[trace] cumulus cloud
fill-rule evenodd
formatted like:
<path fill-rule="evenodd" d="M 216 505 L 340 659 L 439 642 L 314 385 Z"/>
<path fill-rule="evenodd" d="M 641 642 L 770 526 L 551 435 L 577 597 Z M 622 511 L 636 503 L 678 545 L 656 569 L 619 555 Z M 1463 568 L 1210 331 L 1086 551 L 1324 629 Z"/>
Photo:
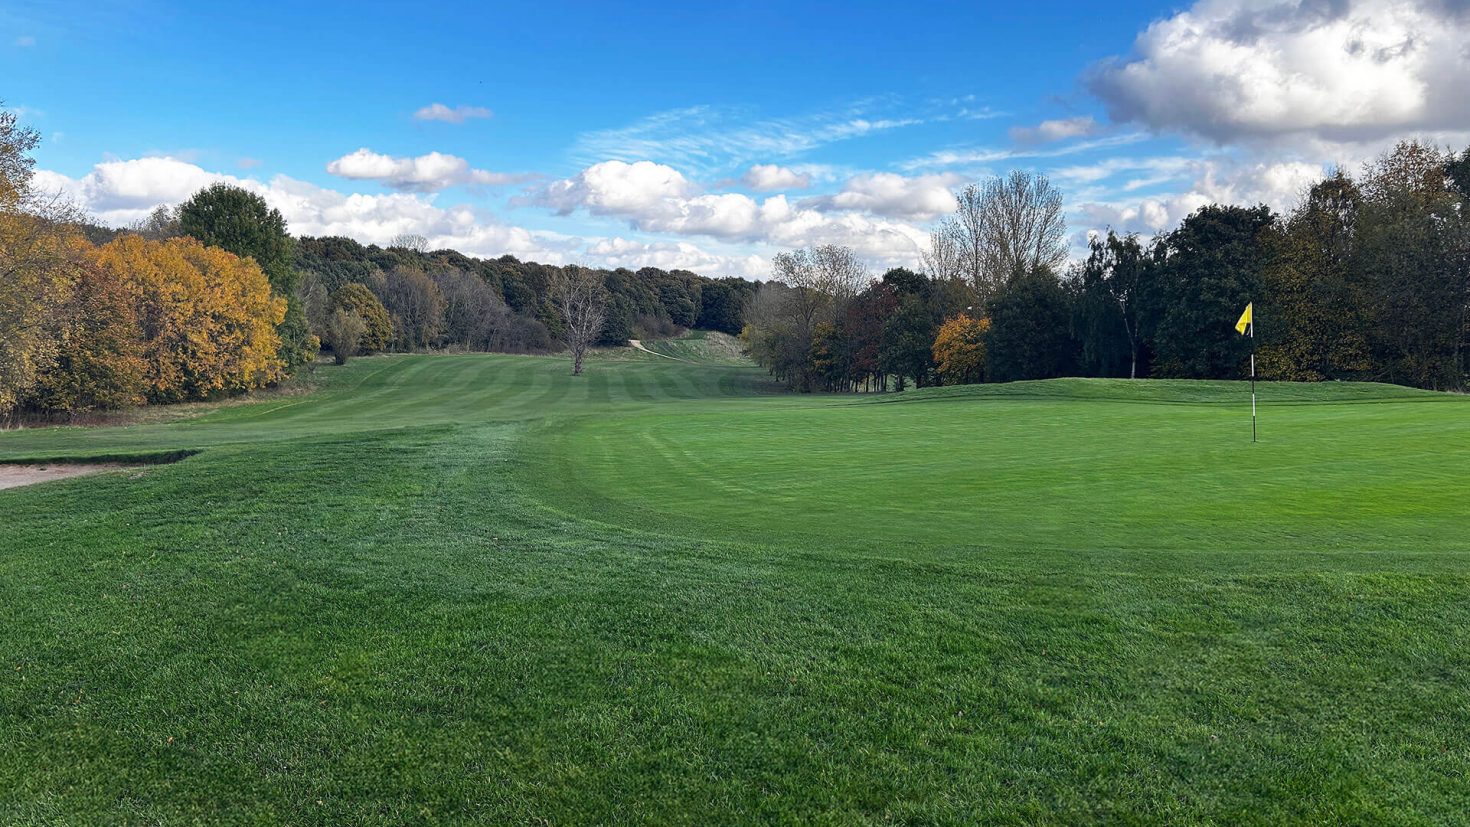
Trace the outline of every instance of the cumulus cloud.
<path fill-rule="evenodd" d="M 340 192 L 285 176 L 274 176 L 268 182 L 209 171 L 187 161 L 166 156 L 102 162 L 77 179 L 44 169 L 35 171 L 36 186 L 69 197 L 106 225 L 122 227 L 146 217 L 156 206 L 179 204 L 207 185 L 222 181 L 255 192 L 283 214 L 293 235 L 347 237 L 384 246 L 401 233 L 424 235 L 432 249 L 455 249 L 473 256 L 496 257 L 509 253 L 526 260 L 555 264 L 580 262 L 601 266 L 652 266 L 689 269 L 704 274 L 764 277 L 769 270 L 761 256 L 743 252 L 714 253 L 691 243 L 613 241 L 599 237 L 578 237 L 508 225 L 468 205 L 440 206 L 433 195 L 410 193 L 365 194 Z"/>
<path fill-rule="evenodd" d="M 1120 159 L 1109 164 L 1108 175 L 1119 174 L 1132 178 L 1141 171 L 1157 170 L 1173 179 L 1187 173 L 1193 178 L 1184 189 L 1160 194 L 1084 201 L 1071 210 L 1073 227 L 1088 232 L 1111 228 L 1120 232 L 1155 233 L 1171 229 L 1199 207 L 1213 203 L 1249 206 L 1263 203 L 1280 212 L 1292 209 L 1309 187 L 1324 177 L 1327 172 L 1325 165 L 1298 161 L 1265 162 L 1220 158 L 1164 158 L 1133 161 Z M 1129 189 L 1126 181 L 1118 190 L 1125 196 Z M 1059 179 L 1069 173 L 1064 170 L 1058 172 Z"/>
<path fill-rule="evenodd" d="M 759 191 L 774 191 L 796 189 L 805 189 L 811 185 L 811 175 L 799 173 L 792 169 L 774 164 L 758 164 L 750 167 L 741 180 L 749 188 Z"/>
<path fill-rule="evenodd" d="M 651 233 L 709 237 L 727 242 L 742 242 L 784 248 L 830 243 L 848 244 L 875 265 L 915 264 L 922 244 L 927 243 L 927 231 L 902 222 L 854 212 L 831 213 L 838 205 L 817 201 L 793 204 L 782 194 L 759 200 L 741 193 L 706 193 L 672 167 L 647 161 L 631 163 L 613 160 L 592 165 L 571 178 L 553 182 L 531 200 L 565 215 L 581 208 L 594 215 L 626 219 L 635 230 Z M 844 192 L 855 201 L 843 209 L 860 210 L 884 205 L 896 211 L 933 208 L 937 199 L 932 180 L 925 180 L 911 192 L 888 185 L 881 177 L 875 182 L 863 182 Z M 866 198 L 868 207 L 857 202 Z"/>
<path fill-rule="evenodd" d="M 492 112 L 488 109 L 483 107 L 463 105 L 452 107 L 436 102 L 416 110 L 413 116 L 415 120 L 424 121 L 436 121 L 448 123 L 459 124 L 471 119 L 482 119 L 492 117 Z"/>
<path fill-rule="evenodd" d="M 1470 14 L 1462 3 L 1442 0 L 1337 0 L 1333 2 L 1297 2 L 1293 0 L 1201 0 L 1189 9 L 1152 24 L 1137 38 L 1132 57 L 1105 61 L 1090 72 L 1086 83 L 1107 105 L 1113 120 L 1137 122 L 1158 130 L 1180 130 L 1224 143 L 1246 139 L 1269 140 L 1304 134 L 1334 141 L 1368 140 L 1402 134 L 1410 130 L 1470 128 L 1470 97 L 1464 90 L 1470 72 Z"/>
<path fill-rule="evenodd" d="M 760 280 L 770 275 L 770 261 L 757 254 L 718 255 L 686 241 L 646 241 L 615 237 L 594 240 L 586 246 L 585 257 L 609 267 L 624 267 L 635 270 L 644 267 L 654 267 L 667 270 L 684 269 L 707 275 L 730 275 Z"/>
<path fill-rule="evenodd" d="M 1079 116 L 1074 118 L 1045 120 L 1034 127 L 1014 127 L 1009 130 L 1009 135 L 1014 142 L 1024 145 L 1031 145 L 1093 135 L 1098 129 L 1098 123 L 1090 116 Z"/>
<path fill-rule="evenodd" d="M 554 182 L 545 189 L 538 200 L 565 215 L 580 207 L 598 215 L 629 216 L 644 215 L 663 210 L 672 202 L 692 195 L 696 188 L 679 172 L 671 167 L 649 161 L 626 162 L 618 160 L 611 160 L 592 165 L 573 177 Z"/>
<path fill-rule="evenodd" d="M 855 210 L 889 217 L 919 220 L 927 220 L 955 211 L 957 204 L 951 188 L 961 181 L 958 176 L 943 174 L 909 177 L 892 173 L 876 172 L 856 175 L 849 179 L 838 193 L 808 200 L 803 204 L 829 210 Z"/>
<path fill-rule="evenodd" d="M 471 168 L 466 159 L 433 151 L 417 157 L 397 157 L 376 153 L 365 147 L 327 163 L 326 169 L 331 174 L 354 180 L 374 180 L 396 190 L 414 192 L 432 192 L 455 186 L 479 186 L 503 184 L 523 180 L 521 177 Z"/>

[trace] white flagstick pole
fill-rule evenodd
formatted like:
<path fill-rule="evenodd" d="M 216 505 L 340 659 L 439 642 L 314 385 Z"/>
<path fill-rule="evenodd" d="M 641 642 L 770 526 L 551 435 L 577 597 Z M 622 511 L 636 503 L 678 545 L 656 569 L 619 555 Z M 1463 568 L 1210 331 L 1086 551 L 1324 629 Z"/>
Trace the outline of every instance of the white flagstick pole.
<path fill-rule="evenodd" d="M 1254 444 L 1257 440 L 1256 413 L 1256 395 L 1255 382 L 1256 378 L 1254 344 L 1254 333 L 1255 325 L 1253 312 L 1249 328 L 1250 328 L 1251 346 L 1251 385 L 1252 407 L 1252 440 Z"/>

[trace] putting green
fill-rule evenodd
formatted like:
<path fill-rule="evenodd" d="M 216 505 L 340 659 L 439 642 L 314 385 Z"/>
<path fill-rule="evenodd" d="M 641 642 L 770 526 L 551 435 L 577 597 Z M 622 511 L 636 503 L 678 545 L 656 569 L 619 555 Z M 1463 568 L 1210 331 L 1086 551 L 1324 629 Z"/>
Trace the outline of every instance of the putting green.
<path fill-rule="evenodd" d="M 218 408 L 194 418 L 110 428 L 0 432 L 0 461 L 194 453 L 179 462 L 0 491 L 0 823 L 1088 823 L 1454 823 L 1470 810 L 1470 577 L 1464 469 L 1470 456 L 1470 399 L 1378 385 L 1264 385 L 1260 444 L 1251 445 L 1242 384 L 1065 380 L 863 397 L 782 395 L 757 369 L 710 360 L 686 360 L 602 353 L 575 379 L 564 359 L 484 355 L 372 357 L 318 370 L 315 391 Z"/>

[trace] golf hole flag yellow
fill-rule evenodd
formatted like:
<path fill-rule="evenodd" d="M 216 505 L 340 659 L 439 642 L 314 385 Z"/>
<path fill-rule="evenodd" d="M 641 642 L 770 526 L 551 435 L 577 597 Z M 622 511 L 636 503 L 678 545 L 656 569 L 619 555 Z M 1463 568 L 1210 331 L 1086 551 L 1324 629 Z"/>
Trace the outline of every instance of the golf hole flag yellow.
<path fill-rule="evenodd" d="M 1238 321 L 1235 327 L 1240 334 L 1245 334 L 1249 325 L 1253 324 L 1253 303 L 1248 303 Z"/>

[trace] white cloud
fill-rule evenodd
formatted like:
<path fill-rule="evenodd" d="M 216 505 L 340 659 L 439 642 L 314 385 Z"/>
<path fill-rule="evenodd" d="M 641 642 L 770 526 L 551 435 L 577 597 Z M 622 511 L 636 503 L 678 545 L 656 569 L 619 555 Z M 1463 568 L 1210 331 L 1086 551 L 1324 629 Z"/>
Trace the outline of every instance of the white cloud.
<path fill-rule="evenodd" d="M 1470 128 L 1470 97 L 1465 90 L 1470 73 L 1470 14 L 1462 3 L 1439 0 L 1340 0 L 1336 2 L 1201 0 L 1189 9 L 1154 23 L 1137 37 L 1133 57 L 1106 61 L 1092 71 L 1087 84 L 1107 105 L 1114 120 L 1138 122 L 1158 130 L 1179 130 L 1222 142 L 1306 135 L 1339 142 L 1383 138 L 1413 130 Z"/>
<path fill-rule="evenodd" d="M 625 267 L 635 270 L 644 267 L 654 267 L 667 270 L 684 269 L 705 275 L 737 276 L 753 279 L 764 279 L 770 275 L 770 261 L 757 254 L 735 255 L 721 255 L 707 251 L 687 241 L 643 241 L 614 237 L 595 240 L 585 248 L 586 257 L 607 267 Z"/>
<path fill-rule="evenodd" d="M 1019 144 L 1028 145 L 1053 142 L 1066 139 L 1090 136 L 1096 132 L 1099 126 L 1091 116 L 1078 116 L 1073 118 L 1045 120 L 1034 127 L 1013 127 L 1008 131 L 1012 140 Z"/>
<path fill-rule="evenodd" d="M 899 163 L 898 167 L 906 171 L 972 166 L 1009 161 L 1061 157 L 1107 148 L 1114 148 L 1147 140 L 1149 136 L 1141 131 L 1108 136 L 1048 149 L 1029 148 L 1005 149 L 983 147 L 971 148 L 956 148 L 941 150 Z"/>
<path fill-rule="evenodd" d="M 577 175 L 548 185 L 531 200 L 565 215 L 582 208 L 594 215 L 625 219 L 637 231 L 683 236 L 705 236 L 722 241 L 787 248 L 826 243 L 848 244 L 876 266 L 915 265 L 921 245 L 927 242 L 927 231 L 902 222 L 853 212 L 830 213 L 825 203 L 792 204 L 783 194 L 759 200 L 740 193 L 705 193 L 674 168 L 648 161 L 606 161 L 590 166 Z M 885 186 L 883 178 L 844 191 L 853 199 L 867 199 L 874 206 L 932 209 L 937 199 L 933 186 L 938 177 L 926 177 L 913 192 Z M 858 210 L 868 208 L 855 202 L 843 209 Z"/>
<path fill-rule="evenodd" d="M 803 204 L 830 210 L 855 210 L 889 217 L 920 220 L 927 220 L 955 211 L 957 204 L 951 188 L 962 180 L 958 176 L 942 174 L 907 177 L 893 173 L 873 172 L 855 175 L 846 182 L 841 191 L 833 195 L 811 199 Z"/>
<path fill-rule="evenodd" d="M 1103 199 L 1080 202 L 1071 211 L 1071 226 L 1085 232 L 1111 228 L 1118 231 L 1151 234 L 1171 229 L 1199 207 L 1212 203 L 1251 206 L 1263 203 L 1280 213 L 1292 209 L 1309 187 L 1323 178 L 1327 172 L 1325 165 L 1296 161 L 1265 162 L 1215 158 L 1187 159 L 1167 158 L 1133 162 L 1119 158 L 1109 166 L 1109 175 L 1154 167 L 1174 173 L 1174 177 L 1187 171 L 1193 173 L 1193 179 L 1185 190 L 1134 198 Z"/>
<path fill-rule="evenodd" d="M 152 157 L 101 162 L 77 179 L 44 169 L 35 172 L 35 185 L 71 198 L 108 226 L 126 226 L 147 216 L 156 206 L 179 204 L 207 185 L 222 181 L 260 194 L 273 207 L 281 211 L 292 234 L 307 236 L 346 236 L 364 243 L 386 244 L 401 233 L 423 234 L 432 249 L 455 249 L 472 256 L 495 257 L 509 253 L 525 260 L 554 264 L 580 262 L 601 266 L 652 266 L 688 269 L 706 275 L 766 276 L 769 268 L 760 256 L 744 252 L 716 253 L 687 242 L 612 241 L 599 237 L 578 237 L 508 225 L 467 205 L 439 206 L 434 196 L 411 193 L 364 194 L 339 192 L 285 176 L 276 176 L 267 182 L 209 171 L 177 158 Z"/>
<path fill-rule="evenodd" d="M 471 168 L 466 159 L 433 151 L 417 157 L 395 157 L 373 152 L 365 147 L 327 163 L 326 169 L 331 174 L 354 180 L 374 180 L 396 190 L 415 192 L 431 192 L 454 186 L 478 186 L 504 184 L 524 179 L 518 176 Z"/>
<path fill-rule="evenodd" d="M 651 160 L 673 164 L 700 174 L 713 171 L 729 171 L 749 163 L 789 158 L 827 145 L 924 123 L 924 117 L 909 116 L 877 117 L 869 104 L 862 103 L 832 111 L 746 122 L 742 110 L 702 106 L 656 113 L 625 127 L 590 132 L 579 136 L 572 149 L 572 159 L 589 165 L 610 159 L 625 161 Z"/>
<path fill-rule="evenodd" d="M 649 215 L 667 208 L 672 202 L 692 195 L 696 189 L 681 173 L 671 167 L 645 160 L 629 163 L 619 160 L 611 160 L 592 165 L 573 177 L 551 183 L 540 196 L 540 202 L 565 215 L 580 207 L 599 215 L 628 216 Z"/>
<path fill-rule="evenodd" d="M 492 112 L 488 109 L 483 107 L 463 105 L 452 107 L 437 102 L 416 110 L 413 116 L 415 120 L 424 121 L 436 121 L 457 124 L 462 123 L 469 119 L 482 119 L 492 117 Z"/>
<path fill-rule="evenodd" d="M 773 191 L 808 188 L 811 183 L 811 176 L 780 165 L 770 164 L 757 164 L 750 167 L 742 178 L 743 183 L 751 189 L 759 191 Z"/>

